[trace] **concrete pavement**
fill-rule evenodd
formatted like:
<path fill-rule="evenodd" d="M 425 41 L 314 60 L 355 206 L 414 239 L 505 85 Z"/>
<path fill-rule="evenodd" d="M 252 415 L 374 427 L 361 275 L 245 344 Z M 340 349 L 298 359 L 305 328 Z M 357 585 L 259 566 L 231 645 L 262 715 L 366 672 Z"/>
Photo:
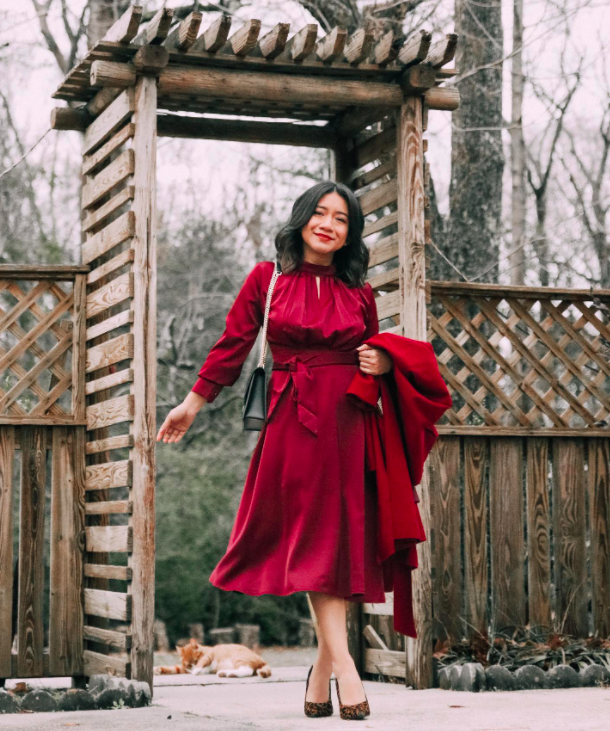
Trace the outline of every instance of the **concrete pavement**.
<path fill-rule="evenodd" d="M 311 731 L 312 727 L 325 730 L 344 729 L 347 722 L 340 719 L 334 681 L 331 690 L 336 713 L 328 718 L 310 719 L 303 714 L 303 700 L 308 667 L 274 667 L 272 678 L 219 679 L 215 675 L 193 676 L 155 676 L 153 706 L 141 709 L 33 714 L 17 714 L 0 717 L 0 729 L 36 731 L 65 731 L 69 728 L 91 731 L 245 731 Z M 364 685 L 371 708 L 371 716 L 357 727 L 382 731 L 562 731 L 608 731 L 610 727 L 610 688 L 600 688 L 471 693 L 436 690 L 413 691 L 399 684 L 365 681 Z M 69 678 L 31 683 L 45 687 L 69 687 Z"/>

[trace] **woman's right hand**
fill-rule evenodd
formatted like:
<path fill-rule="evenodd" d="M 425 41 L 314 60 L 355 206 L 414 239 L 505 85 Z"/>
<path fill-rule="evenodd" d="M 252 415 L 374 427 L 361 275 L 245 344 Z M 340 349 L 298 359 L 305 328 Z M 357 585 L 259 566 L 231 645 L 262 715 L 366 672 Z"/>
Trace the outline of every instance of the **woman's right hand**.
<path fill-rule="evenodd" d="M 168 443 L 179 442 L 193 422 L 199 409 L 183 402 L 169 412 L 157 435 L 157 441 L 163 440 L 163 442 Z M 205 399 L 198 397 L 205 403 Z"/>

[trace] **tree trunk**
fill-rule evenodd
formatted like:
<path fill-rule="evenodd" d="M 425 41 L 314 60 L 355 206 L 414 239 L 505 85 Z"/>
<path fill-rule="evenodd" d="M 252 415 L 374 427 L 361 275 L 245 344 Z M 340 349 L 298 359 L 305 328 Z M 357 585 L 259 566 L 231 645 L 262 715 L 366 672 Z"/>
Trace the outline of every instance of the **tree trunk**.
<path fill-rule="evenodd" d="M 525 247 L 526 207 L 525 148 L 522 123 L 524 80 L 522 69 L 523 17 L 523 0 L 514 0 L 513 13 L 513 35 L 512 80 L 511 88 L 512 96 L 512 109 L 510 134 L 511 144 L 511 165 L 512 187 L 511 212 L 512 253 L 508 260 L 508 264 L 511 284 L 520 285 L 525 284 L 526 264 Z"/>
<path fill-rule="evenodd" d="M 500 3 L 469 4 L 464 0 L 456 0 L 456 32 L 459 37 L 455 63 L 460 75 L 457 82 L 462 103 L 452 116 L 452 166 L 450 188 L 450 212 L 449 229 L 445 251 L 449 259 L 467 276 L 471 276 L 498 259 L 501 229 L 502 179 L 504 160 L 501 137 L 502 119 L 502 74 L 503 40 Z M 447 279 L 456 279 L 455 272 L 446 265 Z M 486 280 L 495 281 L 497 270 L 493 270 Z"/>

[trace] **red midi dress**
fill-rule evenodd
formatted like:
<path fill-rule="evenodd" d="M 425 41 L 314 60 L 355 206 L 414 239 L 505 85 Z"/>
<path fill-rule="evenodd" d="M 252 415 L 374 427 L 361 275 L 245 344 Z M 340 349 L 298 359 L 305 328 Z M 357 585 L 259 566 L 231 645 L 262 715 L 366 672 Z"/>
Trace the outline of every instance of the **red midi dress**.
<path fill-rule="evenodd" d="M 345 393 L 359 367 L 357 347 L 379 330 L 374 293 L 369 284 L 351 288 L 336 276 L 335 266 L 302 262 L 296 270 L 277 277 L 269 314 L 267 337 L 273 360 L 267 396 L 267 420 L 258 436 L 226 552 L 208 578 L 217 588 L 253 595 L 269 594 L 282 596 L 301 591 L 319 591 L 354 601 L 385 602 L 382 567 L 377 558 L 377 506 L 374 473 L 365 469 L 365 414 Z M 224 386 L 234 384 L 263 324 L 265 301 L 275 262 L 259 262 L 248 275 L 227 316 L 225 331 L 208 354 L 193 390 L 212 402 Z"/>

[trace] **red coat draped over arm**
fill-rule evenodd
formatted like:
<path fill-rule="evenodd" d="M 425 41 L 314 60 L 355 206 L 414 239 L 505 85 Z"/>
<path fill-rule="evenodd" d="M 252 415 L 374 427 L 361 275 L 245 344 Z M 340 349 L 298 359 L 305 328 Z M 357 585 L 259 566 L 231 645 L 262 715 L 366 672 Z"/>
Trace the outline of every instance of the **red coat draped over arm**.
<path fill-rule="evenodd" d="M 379 377 L 357 371 L 347 391 L 348 396 L 366 411 L 365 439 L 367 469 L 376 471 L 376 479 L 379 523 L 378 530 L 378 556 L 383 565 L 385 592 L 394 591 L 394 630 L 406 635 L 417 638 L 412 605 L 412 570 L 418 567 L 416 544 L 427 539 L 417 505 L 419 499 L 415 488 L 421 481 L 425 461 L 438 436 L 435 424 L 452 404 L 451 396 L 440 374 L 432 344 L 389 333 L 379 333 L 365 340 L 369 346 L 384 349 L 392 357 L 392 370 Z M 377 402 L 380 397 L 383 414 L 378 413 Z"/>

